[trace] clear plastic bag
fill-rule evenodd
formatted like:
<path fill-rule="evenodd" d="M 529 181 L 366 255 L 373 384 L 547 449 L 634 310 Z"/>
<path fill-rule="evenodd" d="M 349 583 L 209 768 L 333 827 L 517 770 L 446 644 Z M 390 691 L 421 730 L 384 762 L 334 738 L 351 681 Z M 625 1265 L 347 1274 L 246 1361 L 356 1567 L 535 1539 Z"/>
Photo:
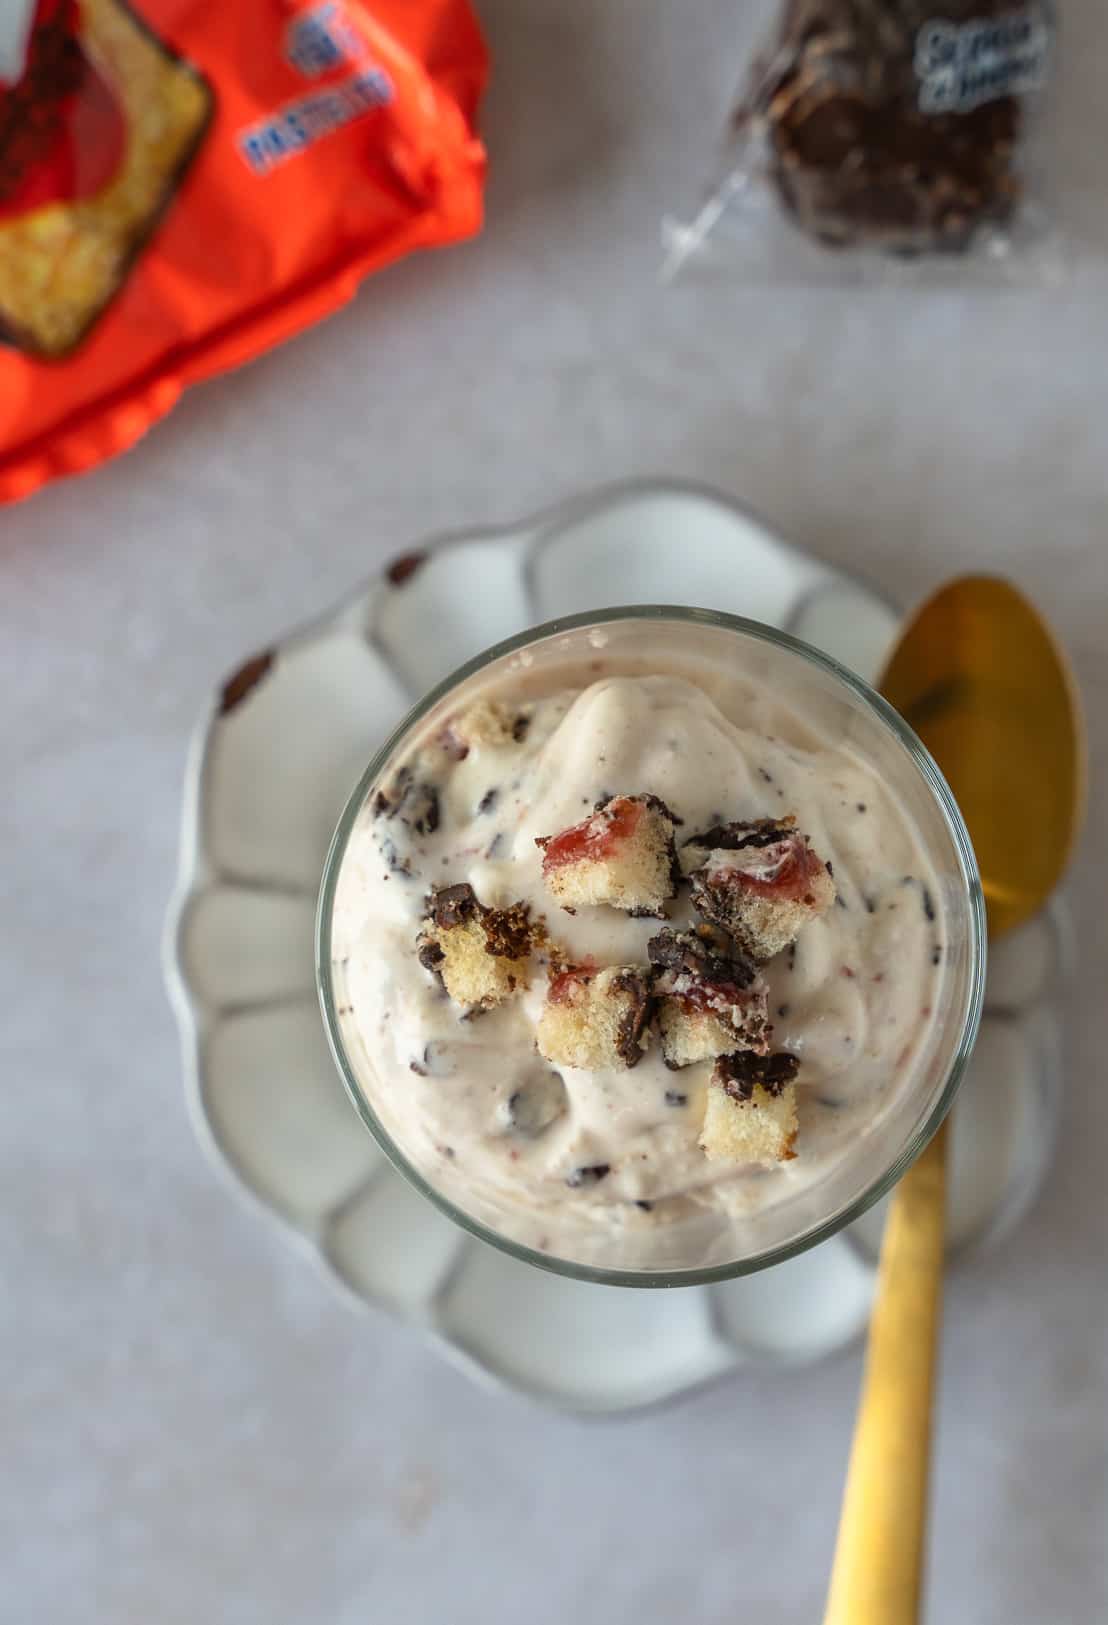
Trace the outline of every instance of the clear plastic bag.
<path fill-rule="evenodd" d="M 713 267 L 748 281 L 1049 282 L 1060 279 L 1066 261 L 1051 217 L 1045 139 L 1056 28 L 1053 0 L 766 0 L 767 30 L 745 68 L 718 175 L 700 210 L 689 223 L 666 222 L 667 276 Z"/>

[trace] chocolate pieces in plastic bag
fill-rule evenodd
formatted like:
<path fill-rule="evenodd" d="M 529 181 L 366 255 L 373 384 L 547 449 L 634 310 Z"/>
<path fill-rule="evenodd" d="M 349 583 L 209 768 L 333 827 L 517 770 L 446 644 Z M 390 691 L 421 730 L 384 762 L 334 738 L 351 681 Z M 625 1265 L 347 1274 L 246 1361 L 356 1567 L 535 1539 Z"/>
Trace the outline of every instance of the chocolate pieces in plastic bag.
<path fill-rule="evenodd" d="M 732 123 L 728 176 L 702 219 L 708 230 L 771 237 L 782 219 L 829 260 L 857 255 L 886 260 L 961 255 L 983 249 L 994 259 L 1005 259 L 1016 242 L 1031 183 L 1028 151 L 1034 128 L 1029 106 L 1046 84 L 1053 40 L 1053 7 L 1044 0 L 1014 6 L 1010 0 L 780 0 L 767 47 L 751 65 Z M 787 246 L 777 241 L 745 256 L 779 275 Z M 811 266 L 797 243 L 797 263 Z"/>

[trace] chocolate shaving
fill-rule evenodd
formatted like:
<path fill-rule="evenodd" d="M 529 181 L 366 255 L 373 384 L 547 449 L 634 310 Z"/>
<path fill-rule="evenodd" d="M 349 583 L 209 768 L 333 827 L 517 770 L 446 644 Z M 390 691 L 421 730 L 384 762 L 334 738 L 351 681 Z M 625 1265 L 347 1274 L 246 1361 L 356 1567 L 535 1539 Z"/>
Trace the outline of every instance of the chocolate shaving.
<path fill-rule="evenodd" d="M 718 850 L 734 851 L 750 848 L 761 848 L 777 843 L 793 835 L 796 821 L 794 815 L 778 820 L 766 819 L 718 824 L 690 838 L 685 847 L 698 847 L 709 851 Z"/>
<path fill-rule="evenodd" d="M 787 1085 L 794 1081 L 799 1071 L 799 1059 L 785 1051 L 767 1056 L 759 1056 L 749 1051 L 740 1051 L 718 1058 L 712 1073 L 712 1082 L 721 1087 L 728 1096 L 738 1102 L 751 1101 L 755 1087 L 760 1086 L 771 1096 L 779 1096 Z"/>
<path fill-rule="evenodd" d="M 630 996 L 632 1003 L 620 1020 L 616 1041 L 617 1051 L 627 1067 L 632 1068 L 641 1060 L 643 1052 L 640 1041 L 653 1013 L 653 1000 L 648 973 L 634 969 L 625 969 L 613 981 L 612 986 L 620 992 Z"/>

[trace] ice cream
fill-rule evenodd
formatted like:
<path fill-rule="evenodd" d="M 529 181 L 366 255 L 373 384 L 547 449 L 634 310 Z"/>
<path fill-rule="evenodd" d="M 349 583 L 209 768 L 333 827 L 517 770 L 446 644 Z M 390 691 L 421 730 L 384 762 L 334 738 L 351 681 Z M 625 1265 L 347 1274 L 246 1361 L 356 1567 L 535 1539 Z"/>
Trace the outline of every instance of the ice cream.
<path fill-rule="evenodd" d="M 600 1226 L 657 1225 L 704 1208 L 738 1217 L 817 1180 L 862 1137 L 907 1077 L 932 1025 L 945 948 L 941 896 L 908 813 L 848 742 L 821 737 L 821 720 L 755 682 L 608 669 L 604 657 L 471 700 L 414 742 L 367 798 L 349 839 L 335 893 L 332 936 L 338 1023 L 372 1109 L 405 1156 L 434 1184 L 448 1167 L 451 1183 L 537 1216 L 573 1214 Z"/>

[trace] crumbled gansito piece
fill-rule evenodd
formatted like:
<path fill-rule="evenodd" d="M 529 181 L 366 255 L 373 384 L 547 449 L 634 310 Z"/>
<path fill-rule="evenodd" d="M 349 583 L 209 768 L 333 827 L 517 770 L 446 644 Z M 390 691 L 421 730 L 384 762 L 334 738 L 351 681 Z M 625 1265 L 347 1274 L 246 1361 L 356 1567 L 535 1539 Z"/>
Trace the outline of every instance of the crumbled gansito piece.
<path fill-rule="evenodd" d="M 501 748 L 524 740 L 530 723 L 532 710 L 529 706 L 508 707 L 497 701 L 484 699 L 477 701 L 448 723 L 445 731 L 449 745 L 458 748 L 463 756 L 472 748 Z"/>
<path fill-rule="evenodd" d="M 543 853 L 542 875 L 551 893 L 564 908 L 610 905 L 640 916 L 662 917 L 664 902 L 674 895 L 678 873 L 673 829 L 680 821 L 658 797 L 647 795 L 615 795 L 600 802 L 588 818 L 552 836 L 536 838 Z"/>
<path fill-rule="evenodd" d="M 718 1058 L 714 1067 L 707 1095 L 705 1115 L 699 1142 L 708 1160 L 744 1163 L 771 1163 L 794 1159 L 798 1127 L 795 1080 L 799 1065 L 795 1056 L 782 1052 L 765 1057 L 742 1052 Z"/>
<path fill-rule="evenodd" d="M 529 984 L 529 956 L 542 935 L 541 926 L 531 920 L 527 904 L 517 903 L 506 909 L 487 908 L 478 901 L 472 887 L 463 882 L 438 891 L 432 896 L 429 911 L 417 940 L 418 957 L 424 967 L 440 978 L 450 998 L 468 1013 L 494 1008 Z"/>
<path fill-rule="evenodd" d="M 760 964 L 770 959 L 793 943 L 804 925 L 824 913 L 836 899 L 830 867 L 811 848 L 807 836 L 796 830 L 794 817 L 719 825 L 691 838 L 681 849 L 681 866 L 690 881 L 693 904 L 704 917 L 733 936 L 742 949 Z"/>
<path fill-rule="evenodd" d="M 648 954 L 654 969 L 654 992 L 659 1001 L 658 1014 L 663 1055 L 667 1066 L 674 1070 L 744 1048 L 766 1053 L 772 1031 L 768 1018 L 768 990 L 752 963 L 720 930 L 704 925 L 695 931 L 679 932 L 666 928 L 648 943 Z"/>
<path fill-rule="evenodd" d="M 539 1052 L 553 1064 L 585 1069 L 636 1066 L 649 1043 L 648 1026 L 652 1009 L 649 973 L 641 966 L 616 966 L 597 971 L 581 966 L 553 967 L 547 997 L 536 1033 Z"/>

